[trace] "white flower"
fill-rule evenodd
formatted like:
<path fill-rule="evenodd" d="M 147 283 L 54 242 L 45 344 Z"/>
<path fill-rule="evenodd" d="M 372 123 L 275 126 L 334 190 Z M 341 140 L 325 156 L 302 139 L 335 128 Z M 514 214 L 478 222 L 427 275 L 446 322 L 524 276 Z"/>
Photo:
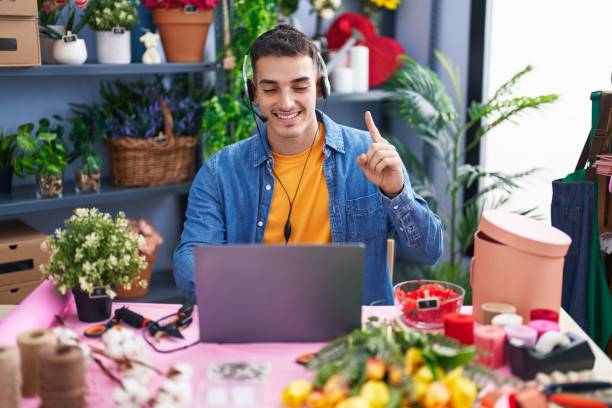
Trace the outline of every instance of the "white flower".
<path fill-rule="evenodd" d="M 320 13 L 321 18 L 324 20 L 329 20 L 333 18 L 334 14 L 334 10 L 330 8 L 324 8 Z"/>
<path fill-rule="evenodd" d="M 49 248 L 48 242 L 49 241 L 45 240 L 41 243 L 40 248 L 43 252 L 47 252 Z"/>
<path fill-rule="evenodd" d="M 58 228 L 55 231 L 55 235 L 57 240 L 61 240 L 62 239 L 64 235 L 64 231 L 62 229 Z"/>
<path fill-rule="evenodd" d="M 104 14 L 111 14 L 111 10 L 109 8 L 105 8 L 103 11 Z"/>
<path fill-rule="evenodd" d="M 148 367 L 144 366 L 140 364 L 132 364 L 131 368 L 130 368 L 124 372 L 124 378 L 132 378 L 142 384 L 146 386 L 156 373 Z"/>
<path fill-rule="evenodd" d="M 116 256 L 111 254 L 108 259 L 108 263 L 112 266 L 117 266 L 117 260 Z"/>
<path fill-rule="evenodd" d="M 331 0 L 331 4 L 334 9 L 338 9 L 341 5 L 341 0 Z"/>
<path fill-rule="evenodd" d="M 118 407 L 139 407 L 145 405 L 148 400 L 149 400 L 150 396 L 148 388 L 132 378 L 124 378 L 123 381 L 124 388 L 118 387 L 113 390 L 113 398 Z"/>
<path fill-rule="evenodd" d="M 119 15 L 119 19 L 121 19 L 122 20 L 126 18 L 126 14 L 125 11 L 121 11 Z"/>
<path fill-rule="evenodd" d="M 92 232 L 85 237 L 85 242 L 82 247 L 88 248 L 86 247 L 95 248 L 99 245 L 99 239 L 98 235 L 94 232 Z"/>
<path fill-rule="evenodd" d="M 75 254 L 74 258 L 76 262 L 80 262 L 83 258 L 83 253 L 82 248 L 77 248 L 75 252 Z"/>
<path fill-rule="evenodd" d="M 106 288 L 105 291 L 108 296 L 112 299 L 114 299 L 116 297 L 117 293 L 110 288 Z"/>
<path fill-rule="evenodd" d="M 75 211 L 75 215 L 79 218 L 85 218 L 89 216 L 90 211 L 86 208 L 77 208 Z"/>
<path fill-rule="evenodd" d="M 325 0 L 314 0 L 313 5 L 314 9 L 318 11 L 322 9 L 325 3 Z"/>

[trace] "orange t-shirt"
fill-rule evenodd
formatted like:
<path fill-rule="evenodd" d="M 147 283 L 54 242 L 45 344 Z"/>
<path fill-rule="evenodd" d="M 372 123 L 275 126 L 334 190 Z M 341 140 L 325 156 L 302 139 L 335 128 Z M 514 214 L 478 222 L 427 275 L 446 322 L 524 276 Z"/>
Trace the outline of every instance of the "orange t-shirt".
<path fill-rule="evenodd" d="M 290 221 L 292 230 L 289 243 L 331 243 L 331 228 L 329 216 L 329 194 L 323 171 L 324 154 L 323 149 L 325 139 L 324 134 L 324 126 L 320 124 L 319 138 L 315 142 L 307 162 L 297 196 L 293 199 L 307 156 L 308 158 L 309 149 L 295 155 L 281 155 L 273 152 L 275 173 L 280 179 L 293 203 L 293 207 Z M 290 206 L 288 198 L 279 181 L 275 178 L 274 192 L 263 240 L 266 244 L 284 243 L 284 228 Z"/>

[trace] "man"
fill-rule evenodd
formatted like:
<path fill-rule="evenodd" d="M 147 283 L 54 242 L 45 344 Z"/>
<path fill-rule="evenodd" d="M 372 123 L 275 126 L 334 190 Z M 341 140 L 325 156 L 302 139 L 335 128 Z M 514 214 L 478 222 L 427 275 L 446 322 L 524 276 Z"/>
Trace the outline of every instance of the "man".
<path fill-rule="evenodd" d="M 324 70 L 315 46 L 307 36 L 290 26 L 282 25 L 257 37 L 249 51 L 254 73 L 247 92 L 261 119 L 265 122 L 261 134 L 228 146 L 209 159 L 198 172 L 191 188 L 183 234 L 174 255 L 174 271 L 177 285 L 187 298 L 195 298 L 193 247 L 200 244 L 299 243 L 362 242 L 366 244 L 364 295 L 363 304 L 391 304 L 393 300 L 386 255 L 387 232 L 392 232 L 401 250 L 414 260 L 432 264 L 442 255 L 443 232 L 439 218 L 431 212 L 425 201 L 412 190 L 407 173 L 396 150 L 381 137 L 368 111 L 365 116 L 368 132 L 341 126 L 315 108 L 317 99 L 325 95 Z"/>

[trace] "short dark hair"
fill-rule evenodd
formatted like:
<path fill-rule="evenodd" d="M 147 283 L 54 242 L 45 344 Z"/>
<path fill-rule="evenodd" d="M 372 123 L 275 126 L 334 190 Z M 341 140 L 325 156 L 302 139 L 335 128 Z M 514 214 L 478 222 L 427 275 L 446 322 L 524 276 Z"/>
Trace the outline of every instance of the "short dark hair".
<path fill-rule="evenodd" d="M 302 55 L 310 57 L 316 65 L 318 70 L 320 70 L 318 59 L 318 49 L 311 39 L 306 35 L 291 25 L 284 24 L 280 24 L 273 29 L 261 34 L 253 43 L 250 49 L 250 58 L 253 71 L 255 74 L 255 66 L 258 59 L 267 56 L 295 56 Z"/>

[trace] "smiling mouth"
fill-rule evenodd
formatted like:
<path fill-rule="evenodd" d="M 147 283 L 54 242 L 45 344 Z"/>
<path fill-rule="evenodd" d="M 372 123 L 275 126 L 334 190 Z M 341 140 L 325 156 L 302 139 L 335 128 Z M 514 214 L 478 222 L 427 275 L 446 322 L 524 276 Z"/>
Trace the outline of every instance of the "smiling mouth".
<path fill-rule="evenodd" d="M 287 114 L 274 113 L 274 116 L 282 121 L 285 121 L 290 120 L 295 118 L 302 113 L 299 110 L 298 112 Z"/>

